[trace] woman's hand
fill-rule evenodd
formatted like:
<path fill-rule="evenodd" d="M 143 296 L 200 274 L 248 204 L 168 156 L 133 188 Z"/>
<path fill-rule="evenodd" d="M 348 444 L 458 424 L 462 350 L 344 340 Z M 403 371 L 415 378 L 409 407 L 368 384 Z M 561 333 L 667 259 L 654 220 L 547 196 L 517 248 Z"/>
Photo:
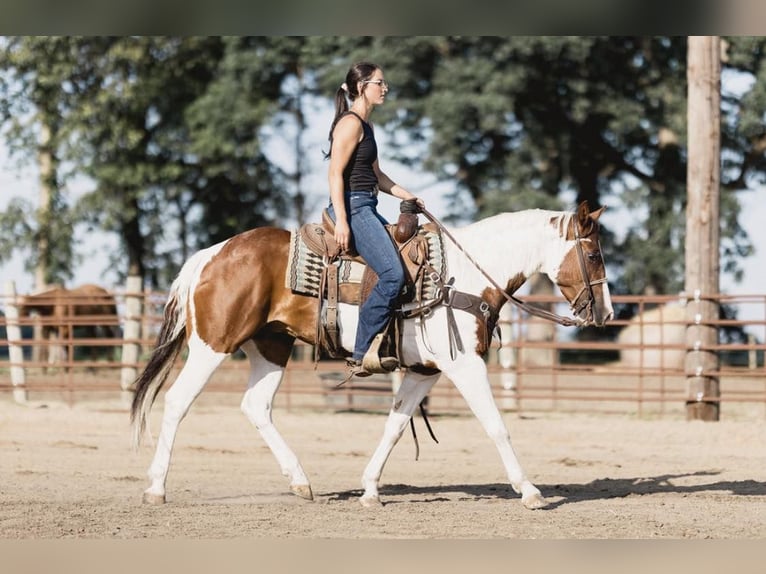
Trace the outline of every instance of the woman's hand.
<path fill-rule="evenodd" d="M 342 252 L 347 252 L 349 248 L 351 235 L 349 226 L 346 220 L 338 218 L 340 219 L 335 224 L 335 233 L 334 237 L 337 244 L 340 248 Z"/>

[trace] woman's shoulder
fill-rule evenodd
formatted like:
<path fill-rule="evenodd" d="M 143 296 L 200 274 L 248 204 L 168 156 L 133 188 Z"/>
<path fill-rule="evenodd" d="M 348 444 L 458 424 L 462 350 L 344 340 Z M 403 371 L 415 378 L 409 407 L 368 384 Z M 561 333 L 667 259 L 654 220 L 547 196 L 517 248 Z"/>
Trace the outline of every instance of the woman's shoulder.
<path fill-rule="evenodd" d="M 335 126 L 334 131 L 336 135 L 346 134 L 353 135 L 361 135 L 364 131 L 365 122 L 356 114 L 352 112 L 345 112 L 338 120 Z"/>
<path fill-rule="evenodd" d="M 361 126 L 370 125 L 369 122 L 365 121 L 359 114 L 351 110 L 349 110 L 340 115 L 339 121 L 350 121 L 356 123 Z"/>
<path fill-rule="evenodd" d="M 349 110 L 342 115 L 341 118 L 342 119 L 350 116 L 355 119 L 360 129 L 360 131 L 368 135 L 374 134 L 374 127 L 372 122 L 364 120 L 360 115 L 353 111 Z"/>

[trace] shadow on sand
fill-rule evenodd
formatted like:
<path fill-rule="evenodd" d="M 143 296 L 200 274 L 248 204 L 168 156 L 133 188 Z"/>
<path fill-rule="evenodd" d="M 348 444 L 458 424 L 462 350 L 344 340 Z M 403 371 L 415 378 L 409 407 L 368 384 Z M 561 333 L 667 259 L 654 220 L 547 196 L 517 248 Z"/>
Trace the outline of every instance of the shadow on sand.
<path fill-rule="evenodd" d="M 691 494 L 701 492 L 722 492 L 738 496 L 766 496 L 766 483 L 752 480 L 708 482 L 703 484 L 685 485 L 673 484 L 674 480 L 698 477 L 712 477 L 721 473 L 717 471 L 699 471 L 694 473 L 668 474 L 651 477 L 623 478 L 600 478 L 584 484 L 579 483 L 547 485 L 541 484 L 536 485 L 550 502 L 546 509 L 553 509 L 563 505 L 589 501 L 619 498 L 635 495 L 639 496 L 657 494 Z M 405 496 L 425 497 L 426 501 L 445 501 L 454 500 L 456 495 L 458 499 L 519 499 L 518 495 L 505 483 L 442 485 L 424 487 L 401 484 L 385 485 L 380 488 L 380 494 L 386 504 L 394 504 L 412 501 L 389 498 Z M 361 489 L 323 493 L 331 500 L 347 500 L 360 497 L 364 493 Z"/>

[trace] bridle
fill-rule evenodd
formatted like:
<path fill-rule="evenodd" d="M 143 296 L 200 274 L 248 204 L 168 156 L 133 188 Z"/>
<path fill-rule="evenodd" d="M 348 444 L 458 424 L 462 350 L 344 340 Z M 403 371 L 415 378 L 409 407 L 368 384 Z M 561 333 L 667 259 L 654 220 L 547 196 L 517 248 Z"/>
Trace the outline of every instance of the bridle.
<path fill-rule="evenodd" d="M 572 218 L 575 240 L 575 244 L 583 285 L 581 289 L 573 299 L 570 305 L 573 315 L 577 317 L 583 310 L 587 310 L 586 322 L 593 320 L 593 305 L 595 301 L 593 286 L 605 283 L 607 282 L 606 276 L 600 279 L 591 280 L 588 273 L 584 252 L 581 242 L 589 236 L 582 237 L 579 232 L 579 228 L 576 222 Z M 577 306 L 577 302 L 581 299 L 583 294 L 587 294 L 587 298 Z M 602 266 L 604 263 L 599 241 L 598 250 L 601 258 Z"/>
<path fill-rule="evenodd" d="M 490 283 L 496 289 L 509 301 L 529 314 L 552 321 L 564 326 L 576 326 L 587 322 L 577 317 L 582 310 L 587 309 L 587 320 L 593 320 L 593 305 L 595 301 L 593 286 L 607 282 L 606 277 L 595 280 L 590 280 L 585 261 L 585 256 L 581 243 L 587 236 L 581 238 L 576 220 L 571 219 L 575 236 L 575 241 L 583 286 L 569 305 L 576 319 L 569 318 L 526 303 L 508 293 L 485 271 L 479 265 L 463 248 L 438 219 L 425 209 L 421 212 L 440 229 Z M 582 297 L 583 293 L 587 293 L 588 298 L 579 306 L 575 306 L 578 300 Z"/>

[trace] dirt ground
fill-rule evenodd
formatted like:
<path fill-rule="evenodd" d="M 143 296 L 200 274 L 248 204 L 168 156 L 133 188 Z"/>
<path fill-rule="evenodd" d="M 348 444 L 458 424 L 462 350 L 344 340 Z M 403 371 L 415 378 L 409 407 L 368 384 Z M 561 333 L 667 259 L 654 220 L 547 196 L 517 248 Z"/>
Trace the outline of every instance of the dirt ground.
<path fill-rule="evenodd" d="M 238 408 L 238 396 L 201 397 L 180 428 L 168 482 L 167 504 L 156 508 L 140 503 L 154 446 L 146 444 L 136 453 L 131 448 L 128 410 L 117 398 L 20 406 L 0 394 L 0 539 L 335 539 L 689 539 L 753 539 L 766 537 L 766 420 L 726 420 L 716 423 L 637 418 L 625 415 L 504 414 L 517 453 L 528 474 L 551 504 L 546 510 L 528 511 L 508 485 L 495 447 L 472 416 L 435 416 L 430 420 L 440 444 L 432 442 L 421 419 L 416 420 L 421 455 L 415 461 L 415 442 L 407 432 L 388 461 L 381 483 L 382 508 L 364 509 L 358 502 L 361 474 L 383 430 L 384 414 L 276 409 L 275 422 L 300 458 L 312 482 L 315 498 L 312 503 L 291 495 L 273 456 Z M 152 412 L 151 425 L 157 430 L 162 408 L 160 400 Z"/>

